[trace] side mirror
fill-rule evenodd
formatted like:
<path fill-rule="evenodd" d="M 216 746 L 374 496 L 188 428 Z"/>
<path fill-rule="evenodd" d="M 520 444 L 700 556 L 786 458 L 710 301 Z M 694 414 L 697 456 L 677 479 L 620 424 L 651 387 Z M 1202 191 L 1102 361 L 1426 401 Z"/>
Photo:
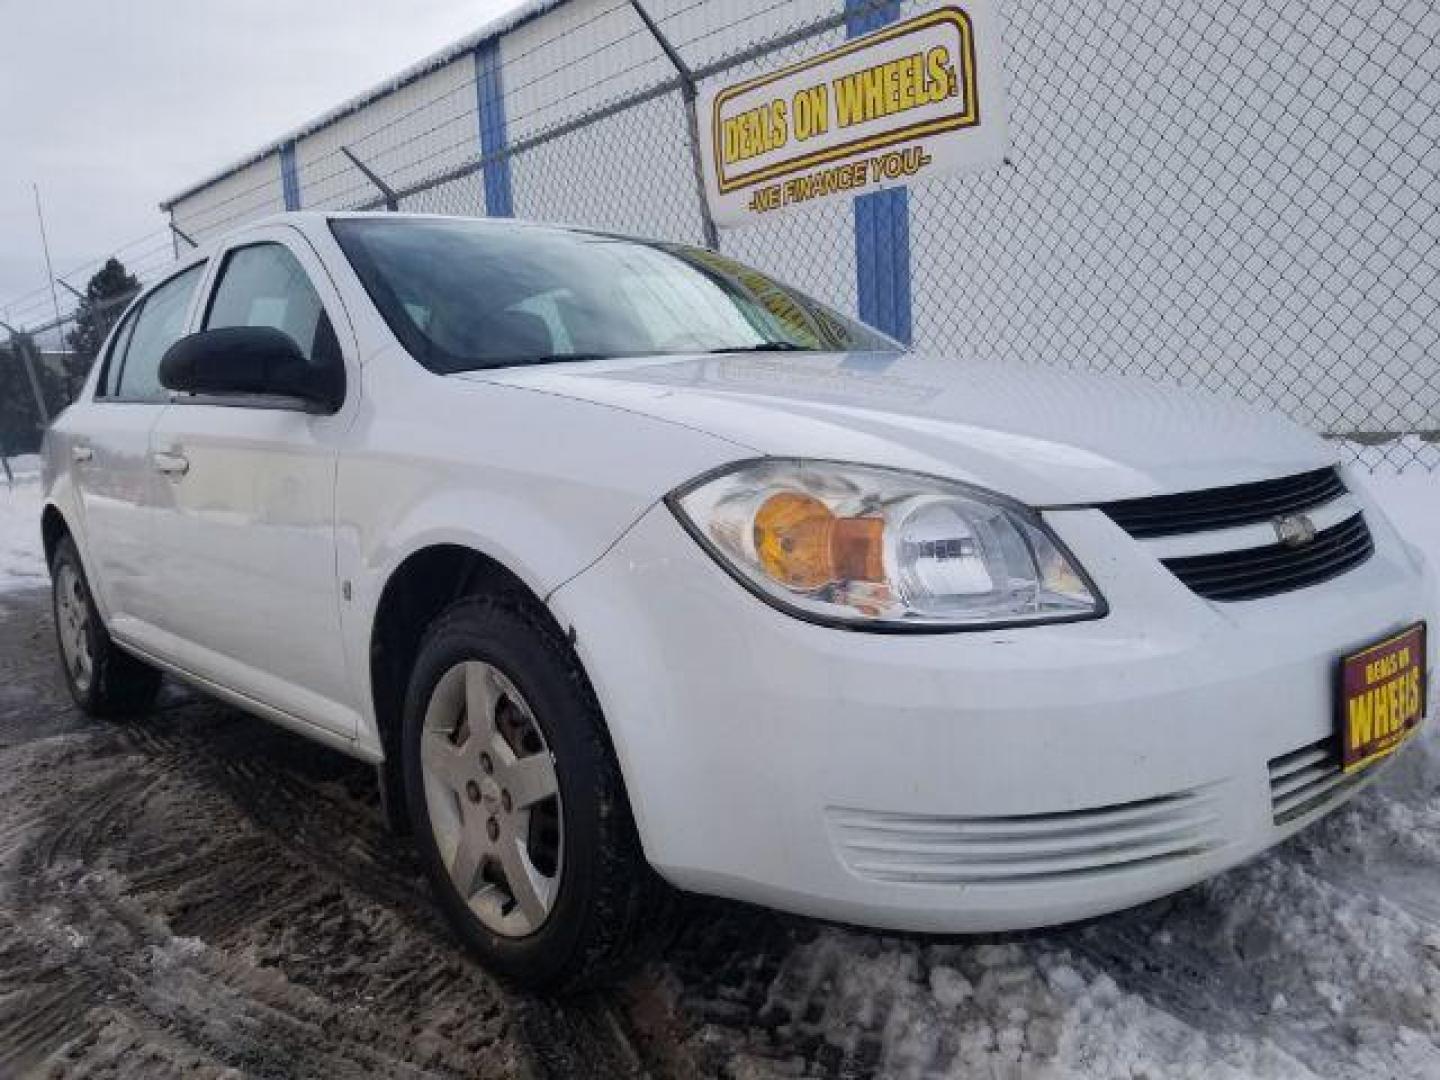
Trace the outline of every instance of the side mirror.
<path fill-rule="evenodd" d="M 158 371 L 159 383 L 166 389 L 202 395 L 257 395 L 288 398 L 303 402 L 310 411 L 327 413 L 337 411 L 344 399 L 344 371 L 310 366 L 292 337 L 272 327 L 230 327 L 201 331 L 178 340 L 165 352 Z"/>

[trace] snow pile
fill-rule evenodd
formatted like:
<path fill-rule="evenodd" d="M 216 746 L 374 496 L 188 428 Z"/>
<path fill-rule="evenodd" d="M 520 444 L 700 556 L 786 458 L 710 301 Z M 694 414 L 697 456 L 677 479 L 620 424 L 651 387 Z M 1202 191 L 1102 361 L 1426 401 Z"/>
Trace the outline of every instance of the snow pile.
<path fill-rule="evenodd" d="M 1312 1078 L 1318 1075 L 1272 1042 L 1239 1038 L 1228 1032 L 1208 1033 L 1164 1011 L 1070 952 L 1025 940 L 972 943 L 963 938 L 899 941 L 856 932 L 829 930 L 786 961 L 825 985 L 822 1029 L 848 1060 L 864 1061 L 886 1077 L 1018 1077 L 1058 1080 L 1104 1077 L 1154 1077 L 1229 1080 Z M 867 1054 L 864 1044 L 873 1037 L 876 1047 Z"/>
<path fill-rule="evenodd" d="M 8 486 L 0 469 L 0 591 L 43 585 L 46 579 L 40 535 L 41 491 L 39 481 L 39 458 L 33 454 L 9 459 L 15 479 L 14 487 Z"/>
<path fill-rule="evenodd" d="M 1435 471 L 1413 469 L 1398 473 L 1379 472 L 1363 478 L 1366 486 L 1402 535 L 1425 552 L 1431 564 L 1440 567 L 1440 465 Z"/>
<path fill-rule="evenodd" d="M 1431 723 L 1421 745 L 1395 762 L 1367 794 L 1259 860 L 1175 896 L 1083 924 L 1034 933 L 973 938 L 909 938 L 832 928 L 788 952 L 772 983 L 766 1009 L 783 1019 L 759 1062 L 755 1043 L 735 1056 L 753 1066 L 738 1075 L 772 1076 L 786 1049 L 818 1039 L 827 1045 L 812 1060 L 844 1062 L 843 1074 L 915 1078 L 1044 1078 L 1355 1080 L 1440 1077 L 1440 742 Z M 811 1075 L 798 1059 L 794 1075 Z"/>

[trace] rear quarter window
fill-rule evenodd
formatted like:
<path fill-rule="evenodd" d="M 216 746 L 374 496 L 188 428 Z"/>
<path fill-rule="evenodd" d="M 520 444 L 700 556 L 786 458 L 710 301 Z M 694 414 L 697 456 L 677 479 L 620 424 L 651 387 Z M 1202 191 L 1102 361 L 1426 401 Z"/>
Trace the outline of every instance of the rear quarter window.
<path fill-rule="evenodd" d="M 119 369 L 133 329 L 139 309 L 139 305 L 126 314 L 123 321 L 111 339 L 109 347 L 104 358 L 96 389 L 96 397 L 101 399 L 115 394 L 115 385 L 118 381 Z"/>

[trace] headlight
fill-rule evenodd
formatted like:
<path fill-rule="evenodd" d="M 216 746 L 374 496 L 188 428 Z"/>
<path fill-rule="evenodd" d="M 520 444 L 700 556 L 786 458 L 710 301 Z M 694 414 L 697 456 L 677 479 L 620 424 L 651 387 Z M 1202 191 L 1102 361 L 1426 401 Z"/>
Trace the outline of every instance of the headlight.
<path fill-rule="evenodd" d="M 671 495 L 668 502 L 684 525 L 725 568 L 760 596 L 805 619 L 879 630 L 979 628 L 1093 617 L 1104 614 L 1104 602 L 1086 576 L 1034 511 L 997 495 L 939 479 L 880 468 L 813 461 L 771 459 L 745 463 L 701 479 Z"/>

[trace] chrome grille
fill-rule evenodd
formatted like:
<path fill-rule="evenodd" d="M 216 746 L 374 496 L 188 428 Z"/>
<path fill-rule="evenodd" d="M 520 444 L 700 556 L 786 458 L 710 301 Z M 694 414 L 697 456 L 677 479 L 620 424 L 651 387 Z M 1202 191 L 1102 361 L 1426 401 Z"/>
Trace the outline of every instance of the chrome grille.
<path fill-rule="evenodd" d="M 1193 591 L 1210 600 L 1229 601 L 1256 599 L 1314 585 L 1339 575 L 1365 562 L 1373 552 L 1373 541 L 1362 514 L 1355 515 L 1318 533 L 1310 544 L 1295 548 L 1279 544 L 1162 560 L 1163 564 Z"/>
<path fill-rule="evenodd" d="M 880 881 L 939 884 L 1021 884 L 1116 872 L 1185 858 L 1205 851 L 1218 843 L 1218 810 L 1213 794 L 1205 791 L 1190 791 L 1119 805 L 1070 812 L 994 817 L 961 817 L 893 814 L 833 808 L 827 812 L 833 837 L 843 860 L 857 874 Z"/>
<path fill-rule="evenodd" d="M 1365 780 L 1370 770 L 1348 776 L 1342 771 L 1337 739 L 1331 736 L 1269 761 L 1269 773 L 1273 820 L 1278 826 L 1338 801 L 1356 786 Z"/>
<path fill-rule="evenodd" d="M 1139 540 L 1266 522 L 1278 516 L 1297 513 L 1322 505 L 1344 494 L 1347 489 L 1334 466 L 1288 477 L 1219 488 L 1123 500 L 1103 505 L 1101 509 L 1128 533 Z"/>

